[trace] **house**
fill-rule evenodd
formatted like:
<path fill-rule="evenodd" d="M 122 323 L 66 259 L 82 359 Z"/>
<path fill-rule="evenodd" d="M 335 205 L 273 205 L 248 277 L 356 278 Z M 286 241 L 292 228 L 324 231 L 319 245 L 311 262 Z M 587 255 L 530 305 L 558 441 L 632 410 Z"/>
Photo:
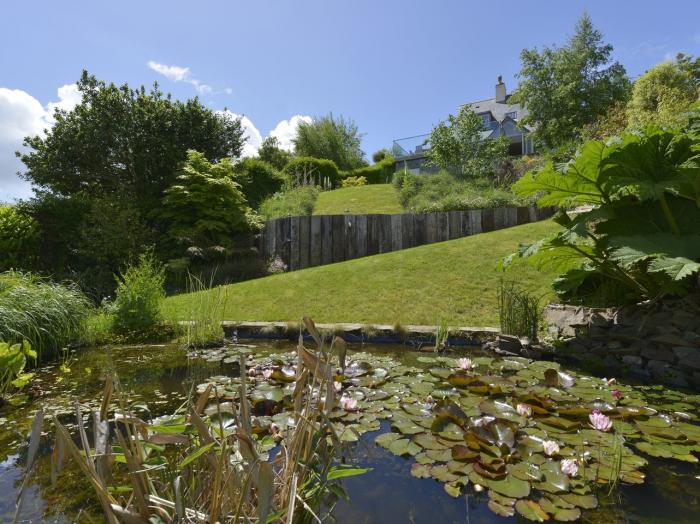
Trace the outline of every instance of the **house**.
<path fill-rule="evenodd" d="M 479 116 L 483 119 L 484 127 L 482 138 L 493 138 L 504 135 L 509 141 L 509 154 L 515 157 L 534 153 L 533 141 L 530 135 L 531 129 L 518 123 L 527 114 L 526 109 L 519 104 L 510 101 L 510 97 L 507 93 L 505 84 L 499 75 L 495 89 L 495 97 L 487 99 L 468 103 L 461 107 L 468 106 Z M 436 167 L 427 165 L 427 153 L 430 148 L 429 142 L 430 134 L 425 134 L 393 141 L 392 151 L 396 161 L 396 169 L 401 170 L 405 169 L 418 173 L 438 171 Z"/>

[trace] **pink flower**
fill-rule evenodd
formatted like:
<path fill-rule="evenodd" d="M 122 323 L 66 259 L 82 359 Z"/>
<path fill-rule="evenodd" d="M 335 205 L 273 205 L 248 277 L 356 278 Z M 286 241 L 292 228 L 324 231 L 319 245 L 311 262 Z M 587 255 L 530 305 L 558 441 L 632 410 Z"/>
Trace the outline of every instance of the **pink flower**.
<path fill-rule="evenodd" d="M 607 386 L 615 385 L 616 383 L 616 379 L 614 378 L 607 379 L 605 378 L 603 379 Z"/>
<path fill-rule="evenodd" d="M 264 369 L 262 373 L 264 378 L 267 380 L 270 379 L 273 373 L 273 370 L 271 369 Z"/>
<path fill-rule="evenodd" d="M 609 431 L 613 425 L 612 420 L 608 417 L 604 415 L 598 410 L 593 410 L 589 417 L 591 427 L 597 430 L 605 432 Z"/>
<path fill-rule="evenodd" d="M 357 400 L 354 398 L 349 397 L 345 396 L 341 396 L 340 403 L 343 408 L 347 411 L 353 411 L 357 409 Z"/>
<path fill-rule="evenodd" d="M 470 370 L 473 366 L 471 359 L 467 358 L 461 358 L 457 360 L 458 367 L 462 370 Z"/>
<path fill-rule="evenodd" d="M 621 399 L 622 395 L 621 391 L 616 389 L 615 389 L 611 391 L 611 393 L 612 397 L 617 401 L 619 401 Z"/>
<path fill-rule="evenodd" d="M 247 373 L 248 375 L 249 376 L 253 377 L 257 375 L 257 369 L 254 367 L 253 367 L 249 369 Z"/>
<path fill-rule="evenodd" d="M 334 381 L 333 384 L 334 389 L 336 392 L 340 392 L 342 389 L 342 383 L 337 381 Z"/>
<path fill-rule="evenodd" d="M 527 417 L 531 416 L 532 412 L 532 411 L 531 407 L 526 404 L 519 403 L 518 405 L 517 403 L 516 409 L 517 413 L 521 416 Z"/>
<path fill-rule="evenodd" d="M 546 455 L 551 456 L 559 452 L 560 450 L 559 446 L 556 441 L 550 440 L 547 440 L 543 441 L 543 448 Z"/>
<path fill-rule="evenodd" d="M 578 468 L 578 462 L 574 459 L 563 459 L 560 464 L 560 468 L 562 472 L 571 477 L 577 476 Z"/>

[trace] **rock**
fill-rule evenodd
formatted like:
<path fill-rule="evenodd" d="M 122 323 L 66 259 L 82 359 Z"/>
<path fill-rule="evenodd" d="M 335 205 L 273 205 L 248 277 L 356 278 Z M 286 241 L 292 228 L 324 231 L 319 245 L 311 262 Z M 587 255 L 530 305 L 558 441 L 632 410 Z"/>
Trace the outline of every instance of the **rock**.
<path fill-rule="evenodd" d="M 681 360 L 688 356 L 689 356 L 696 352 L 700 351 L 700 348 L 696 347 L 683 346 L 681 347 L 677 347 L 671 348 L 674 354 L 677 359 Z"/>
<path fill-rule="evenodd" d="M 527 358 L 534 359 L 541 359 L 543 355 L 541 351 L 531 348 L 522 348 L 520 352 L 520 355 Z"/>
<path fill-rule="evenodd" d="M 643 364 L 643 360 L 640 356 L 634 355 L 626 355 L 622 357 L 622 359 L 623 363 L 629 366 L 640 366 Z"/>
<path fill-rule="evenodd" d="M 507 335 L 503 334 L 499 334 L 496 339 L 496 344 L 499 350 L 517 353 L 519 353 L 522 347 L 520 340 L 517 336 Z"/>
<path fill-rule="evenodd" d="M 672 346 L 683 346 L 687 345 L 687 341 L 680 336 L 670 333 L 666 333 L 654 337 L 650 340 L 663 344 L 666 344 Z"/>
<path fill-rule="evenodd" d="M 650 360 L 647 365 L 647 368 L 650 372 L 653 378 L 661 382 L 678 387 L 688 387 L 688 383 L 685 374 L 674 368 L 669 363 L 656 360 Z"/>
<path fill-rule="evenodd" d="M 679 365 L 696 370 L 700 370 L 700 349 L 691 353 L 686 354 L 684 357 L 679 359 Z"/>
<path fill-rule="evenodd" d="M 670 363 L 674 362 L 676 358 L 673 351 L 669 349 L 664 348 L 660 348 L 652 346 L 647 346 L 642 350 L 641 355 L 645 358 L 650 360 L 661 361 Z"/>

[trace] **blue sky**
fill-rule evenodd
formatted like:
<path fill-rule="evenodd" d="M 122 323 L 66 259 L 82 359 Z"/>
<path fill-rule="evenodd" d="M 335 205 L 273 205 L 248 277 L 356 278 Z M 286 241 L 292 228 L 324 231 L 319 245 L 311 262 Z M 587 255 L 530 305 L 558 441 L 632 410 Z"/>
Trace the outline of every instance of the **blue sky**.
<path fill-rule="evenodd" d="M 69 88 L 84 68 L 108 82 L 151 85 L 156 79 L 164 90 L 183 100 L 198 94 L 206 105 L 246 116 L 253 144 L 272 132 L 288 140 L 292 127 L 287 121 L 295 115 L 343 114 L 354 119 L 365 136 L 363 146 L 368 156 L 377 149 L 391 145 L 393 139 L 425 132 L 464 102 L 491 97 L 496 77 L 502 74 L 509 89 L 515 88 L 521 48 L 564 43 L 584 8 L 615 49 L 614 56 L 634 76 L 679 51 L 700 55 L 700 4 L 698 0 L 573 1 L 470 1 L 356 0 L 154 1 L 78 1 L 64 2 L 23 0 L 3 2 L 0 36 L 0 200 L 28 195 L 28 188 L 13 176 L 21 166 L 12 155 L 22 133 L 40 130 L 50 119 L 51 103 L 70 108 L 76 93 Z"/>

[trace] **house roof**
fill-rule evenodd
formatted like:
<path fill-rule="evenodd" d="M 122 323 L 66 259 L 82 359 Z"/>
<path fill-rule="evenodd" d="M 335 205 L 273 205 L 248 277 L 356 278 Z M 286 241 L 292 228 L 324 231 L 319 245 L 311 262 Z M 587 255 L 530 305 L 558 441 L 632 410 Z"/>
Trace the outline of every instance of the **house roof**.
<path fill-rule="evenodd" d="M 469 106 L 476 114 L 490 112 L 495 120 L 502 122 L 506 117 L 506 113 L 517 111 L 518 115 L 516 121 L 521 119 L 527 113 L 519 103 L 507 103 L 511 99 L 510 94 L 506 99 L 506 103 L 500 102 L 496 102 L 496 98 L 492 98 L 463 104 L 463 106 Z"/>

